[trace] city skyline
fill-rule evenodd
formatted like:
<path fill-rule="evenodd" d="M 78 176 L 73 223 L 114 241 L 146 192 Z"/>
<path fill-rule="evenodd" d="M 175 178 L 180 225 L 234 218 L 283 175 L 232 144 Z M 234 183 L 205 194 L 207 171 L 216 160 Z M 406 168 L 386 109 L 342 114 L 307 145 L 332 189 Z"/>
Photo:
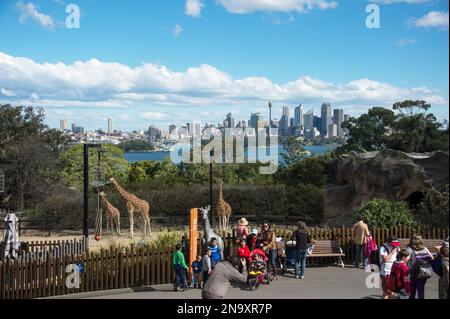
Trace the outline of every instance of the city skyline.
<path fill-rule="evenodd" d="M 69 118 L 88 129 L 94 129 L 106 115 L 114 119 L 114 126 L 120 130 L 145 129 L 149 121 L 161 127 L 167 127 L 175 117 L 192 120 L 220 122 L 223 114 L 232 113 L 237 120 L 262 110 L 266 119 L 265 106 L 269 99 L 274 103 L 273 114 L 279 114 L 285 105 L 296 106 L 299 101 L 319 115 L 322 102 L 326 101 L 356 116 L 375 106 L 391 107 L 393 103 L 407 99 L 428 101 L 432 106 L 431 111 L 441 121 L 449 118 L 448 64 L 448 0 L 345 1 L 341 0 L 255 1 L 233 0 L 126 1 L 75 1 L 81 12 L 79 29 L 70 29 L 65 26 L 67 15 L 64 1 L 25 0 L 5 0 L 0 2 L 0 76 L 0 103 L 44 107 L 48 126 L 58 127 L 60 118 Z M 366 6 L 373 2 L 380 6 L 381 28 L 368 29 Z"/>

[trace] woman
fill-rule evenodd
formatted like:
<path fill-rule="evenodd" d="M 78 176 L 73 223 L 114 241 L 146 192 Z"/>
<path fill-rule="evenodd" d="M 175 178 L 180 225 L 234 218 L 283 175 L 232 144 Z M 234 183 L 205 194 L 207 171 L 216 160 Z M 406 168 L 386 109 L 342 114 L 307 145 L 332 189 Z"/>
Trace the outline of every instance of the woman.
<path fill-rule="evenodd" d="M 421 269 L 427 269 L 431 277 L 431 264 L 434 259 L 433 255 L 430 252 L 424 245 L 422 238 L 416 235 L 411 238 L 411 239 L 407 249 L 411 257 L 407 267 L 410 269 L 411 283 L 411 292 L 410 299 L 415 299 L 416 295 L 416 290 L 419 299 L 424 299 L 424 294 L 426 282 L 428 278 L 427 274 L 423 275 Z"/>
<path fill-rule="evenodd" d="M 298 228 L 294 234 L 294 237 L 296 241 L 295 265 L 295 271 L 296 279 L 303 279 L 305 274 L 306 268 L 306 262 L 308 251 L 308 247 L 311 242 L 311 239 L 308 233 L 306 223 L 302 222 L 298 223 Z M 301 270 L 299 269 L 301 266 Z"/>
<path fill-rule="evenodd" d="M 249 235 L 250 232 L 248 226 L 248 221 L 245 219 L 247 218 L 242 218 L 238 221 L 238 225 L 236 228 L 236 237 L 239 242 L 242 239 L 246 240 L 246 239 Z"/>
<path fill-rule="evenodd" d="M 267 252 L 268 252 L 269 263 L 270 263 L 273 273 L 273 280 L 277 280 L 277 268 L 276 263 L 277 253 L 276 236 L 275 232 L 271 228 L 270 224 L 268 222 L 264 222 L 262 228 L 263 229 L 262 234 L 262 238 L 263 250 Z"/>

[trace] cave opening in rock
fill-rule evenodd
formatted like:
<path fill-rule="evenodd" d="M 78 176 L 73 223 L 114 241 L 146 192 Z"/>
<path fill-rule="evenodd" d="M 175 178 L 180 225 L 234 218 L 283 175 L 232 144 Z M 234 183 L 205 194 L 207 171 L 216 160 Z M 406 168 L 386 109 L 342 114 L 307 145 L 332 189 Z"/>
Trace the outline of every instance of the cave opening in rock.
<path fill-rule="evenodd" d="M 412 193 L 406 200 L 407 204 L 408 203 L 411 210 L 416 211 L 418 207 L 422 202 L 425 196 L 426 195 L 422 192 L 417 191 L 417 192 Z"/>

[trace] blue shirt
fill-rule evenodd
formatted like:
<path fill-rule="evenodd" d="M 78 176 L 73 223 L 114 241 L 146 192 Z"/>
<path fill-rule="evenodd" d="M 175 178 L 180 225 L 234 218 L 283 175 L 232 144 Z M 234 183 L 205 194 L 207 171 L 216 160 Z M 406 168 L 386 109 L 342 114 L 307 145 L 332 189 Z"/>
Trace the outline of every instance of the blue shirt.
<path fill-rule="evenodd" d="M 202 261 L 198 262 L 199 261 L 194 261 L 192 264 L 193 272 L 196 273 L 200 273 L 202 270 Z"/>
<path fill-rule="evenodd" d="M 214 246 L 209 246 L 211 250 L 211 260 L 215 262 L 217 262 L 221 260 L 220 250 L 218 246 L 218 245 Z"/>

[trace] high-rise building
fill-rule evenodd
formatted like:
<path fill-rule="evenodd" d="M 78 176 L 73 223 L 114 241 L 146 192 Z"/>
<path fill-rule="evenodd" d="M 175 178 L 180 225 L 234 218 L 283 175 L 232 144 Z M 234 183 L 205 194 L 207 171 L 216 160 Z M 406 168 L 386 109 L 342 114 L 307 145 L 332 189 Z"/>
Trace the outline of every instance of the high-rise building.
<path fill-rule="evenodd" d="M 299 106 L 295 108 L 295 118 L 294 125 L 301 128 L 304 128 L 304 120 L 303 115 L 304 109 L 302 104 L 299 105 Z"/>
<path fill-rule="evenodd" d="M 350 115 L 346 114 L 344 116 L 344 122 L 348 122 L 350 119 Z"/>
<path fill-rule="evenodd" d="M 339 136 L 343 136 L 344 134 L 341 126 L 344 121 L 344 110 L 342 109 L 334 109 L 333 116 L 333 123 L 337 125 L 337 135 Z"/>
<path fill-rule="evenodd" d="M 110 116 L 108 119 L 108 133 L 109 135 L 113 134 L 113 120 Z"/>
<path fill-rule="evenodd" d="M 314 117 L 314 113 L 312 108 L 311 110 L 304 114 L 303 118 L 304 126 L 304 130 L 309 131 L 310 131 L 313 129 L 314 125 L 313 121 Z"/>
<path fill-rule="evenodd" d="M 313 127 L 317 128 L 320 132 L 322 126 L 321 125 L 321 117 L 317 116 L 313 116 Z"/>
<path fill-rule="evenodd" d="M 280 134 L 286 136 L 290 133 L 289 132 L 291 113 L 290 107 L 285 106 L 284 108 L 283 106 L 283 114 L 280 120 Z"/>
<path fill-rule="evenodd" d="M 336 124 L 330 124 L 328 127 L 328 131 L 327 129 L 328 134 L 328 138 L 333 138 L 338 136 L 338 128 Z"/>
<path fill-rule="evenodd" d="M 332 115 L 331 112 L 331 104 L 329 103 L 323 103 L 321 109 L 321 134 L 324 138 L 325 137 L 328 135 L 328 128 L 332 121 L 331 120 Z"/>
<path fill-rule="evenodd" d="M 235 128 L 236 126 L 236 121 L 234 117 L 233 117 L 231 113 L 228 113 L 226 119 L 226 123 L 225 127 L 230 128 Z"/>
<path fill-rule="evenodd" d="M 65 131 L 68 130 L 68 123 L 67 119 L 61 119 L 60 122 L 60 129 L 61 131 Z"/>
<path fill-rule="evenodd" d="M 176 132 L 177 126 L 173 124 L 169 126 L 169 134 L 174 134 Z"/>
<path fill-rule="evenodd" d="M 154 141 L 160 138 L 161 138 L 161 131 L 157 128 L 153 126 L 150 126 L 148 132 L 149 139 Z"/>
<path fill-rule="evenodd" d="M 250 127 L 253 128 L 257 128 L 258 124 L 258 122 L 263 121 L 264 121 L 264 117 L 261 112 L 260 114 L 259 112 L 257 113 L 252 113 L 250 119 Z"/>

